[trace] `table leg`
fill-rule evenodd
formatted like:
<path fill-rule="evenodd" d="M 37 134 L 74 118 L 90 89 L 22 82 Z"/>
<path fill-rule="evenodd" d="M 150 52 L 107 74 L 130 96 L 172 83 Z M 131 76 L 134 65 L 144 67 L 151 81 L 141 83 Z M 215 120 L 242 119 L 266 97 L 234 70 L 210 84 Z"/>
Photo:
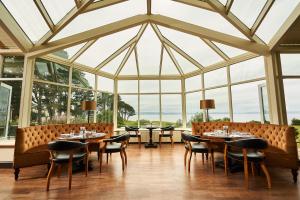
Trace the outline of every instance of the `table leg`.
<path fill-rule="evenodd" d="M 153 129 L 149 129 L 149 143 L 147 143 L 145 144 L 145 148 L 157 148 L 157 144 L 155 143 L 153 143 L 152 135 L 153 133 Z"/>

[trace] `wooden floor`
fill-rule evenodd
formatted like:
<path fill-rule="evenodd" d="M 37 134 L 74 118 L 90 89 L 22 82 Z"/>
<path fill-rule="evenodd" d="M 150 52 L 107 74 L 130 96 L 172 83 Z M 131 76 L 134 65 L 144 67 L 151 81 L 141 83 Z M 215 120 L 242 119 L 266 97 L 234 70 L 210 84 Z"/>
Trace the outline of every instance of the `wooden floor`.
<path fill-rule="evenodd" d="M 52 179 L 49 192 L 45 191 L 46 181 L 45 175 L 46 171 L 46 166 L 39 166 L 21 170 L 20 180 L 15 182 L 13 178 L 13 172 L 9 169 L 0 169 L 0 199 L 115 199 L 165 199 L 169 200 L 180 199 L 207 199 L 212 200 L 216 199 L 221 200 L 232 199 L 236 200 L 257 199 L 272 200 L 270 199 L 285 200 L 295 200 L 300 199 L 300 184 L 293 184 L 290 172 L 289 170 L 272 169 L 271 174 L 273 187 L 270 191 L 266 187 L 266 183 L 264 177 L 255 176 L 250 178 L 250 190 L 245 190 L 243 186 L 243 173 L 237 173 L 231 174 L 226 178 L 223 169 L 216 168 L 216 172 L 213 176 L 210 166 L 207 163 L 203 166 L 200 155 L 192 159 L 191 173 L 189 174 L 184 170 L 183 160 L 184 148 L 182 144 L 176 144 L 172 149 L 169 144 L 164 144 L 161 148 L 153 149 L 138 148 L 138 145 L 131 144 L 128 149 L 128 166 L 126 171 L 122 174 L 121 165 L 121 160 L 119 154 L 114 154 L 108 165 L 104 163 L 101 175 L 99 172 L 99 166 L 94 153 L 93 158 L 94 171 L 90 171 L 88 178 L 81 173 L 74 174 L 71 192 L 67 188 L 67 178 L 65 175 L 59 178 L 55 177 Z"/>

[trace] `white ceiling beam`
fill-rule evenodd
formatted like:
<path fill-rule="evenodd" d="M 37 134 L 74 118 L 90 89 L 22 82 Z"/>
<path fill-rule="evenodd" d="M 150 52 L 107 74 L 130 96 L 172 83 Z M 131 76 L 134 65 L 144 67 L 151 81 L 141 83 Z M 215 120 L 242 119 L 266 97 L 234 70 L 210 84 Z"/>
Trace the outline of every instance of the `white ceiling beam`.
<path fill-rule="evenodd" d="M 151 0 L 147 0 L 147 15 L 151 15 L 152 11 L 151 12 L 152 7 L 151 9 L 152 5 L 152 1 Z"/>
<path fill-rule="evenodd" d="M 207 39 L 202 39 L 209 47 L 221 57 L 225 60 L 229 60 L 230 59 L 229 56 L 226 55 L 219 47 L 209 40 Z"/>
<path fill-rule="evenodd" d="M 205 68 L 198 62 L 190 56 L 184 51 L 169 40 L 165 37 L 163 36 L 161 32 L 157 26 L 158 25 L 152 24 L 152 26 L 160 40 L 163 44 L 164 45 L 168 45 L 170 47 L 186 59 L 198 68 L 201 69 Z"/>
<path fill-rule="evenodd" d="M 7 34 L 22 51 L 25 52 L 29 51 L 33 46 L 33 45 L 29 38 L 28 37 L 20 27 L 16 21 L 12 16 L 8 10 L 6 8 L 2 2 L 1 0 L 0 2 L 0 25 L 2 28 Z"/>
<path fill-rule="evenodd" d="M 76 6 L 69 11 L 54 27 L 54 31 L 49 31 L 37 42 L 36 46 L 38 46 L 46 43 L 50 40 L 57 34 L 65 27 L 75 18 L 89 5 L 95 0 L 83 0 L 79 7 Z"/>
<path fill-rule="evenodd" d="M 164 75 L 160 76 L 154 75 L 139 75 L 141 76 L 133 75 L 122 75 L 118 76 L 117 80 L 181 80 L 183 76 L 177 75 L 173 74 L 175 75 Z"/>
<path fill-rule="evenodd" d="M 278 46 L 280 43 L 280 41 L 285 34 L 286 34 L 289 29 L 296 21 L 300 16 L 300 3 L 299 3 L 287 19 L 284 23 L 276 33 L 271 40 L 268 45 L 272 51 L 276 46 Z"/>
<path fill-rule="evenodd" d="M 145 23 L 147 24 L 143 24 L 143 25 L 135 36 L 113 53 L 98 65 L 96 68 L 98 70 L 102 68 L 112 60 L 122 53 L 124 51 L 135 43 L 137 43 L 147 26 L 149 24 Z"/>
<path fill-rule="evenodd" d="M 173 1 L 181 3 L 192 6 L 207 10 L 215 12 L 215 10 L 206 2 L 198 0 L 173 0 Z"/>
<path fill-rule="evenodd" d="M 134 50 L 136 65 L 137 69 L 137 73 L 138 77 L 140 76 L 139 63 L 138 59 L 138 55 L 136 46 L 135 46 Z"/>
<path fill-rule="evenodd" d="M 257 30 L 261 24 L 267 14 L 271 8 L 273 4 L 276 1 L 274 0 L 268 0 L 264 6 L 262 10 L 254 23 L 251 29 L 251 35 L 254 35 Z"/>
<path fill-rule="evenodd" d="M 139 15 L 128 18 L 109 24 L 105 25 L 86 31 L 70 36 L 57 40 L 50 42 L 44 45 L 39 46 L 32 48 L 30 53 L 27 56 L 34 57 L 47 54 L 79 44 L 100 38 L 129 28 L 134 27 L 147 22 L 149 20 L 148 19 L 147 15 Z"/>
<path fill-rule="evenodd" d="M 82 47 L 70 58 L 70 62 L 72 62 L 72 63 L 79 57 L 90 47 L 98 40 L 92 40 L 90 41 L 89 41 Z"/>
<path fill-rule="evenodd" d="M 225 11 L 227 15 L 228 14 L 231 8 L 234 1 L 235 0 L 227 0 L 225 7 Z"/>
<path fill-rule="evenodd" d="M 24 53 L 19 49 L 1 49 L 0 47 L 0 55 L 24 55 Z"/>
<path fill-rule="evenodd" d="M 159 76 L 161 76 L 162 69 L 163 57 L 164 47 L 162 43 L 161 45 L 161 49 L 160 58 L 159 71 Z"/>
<path fill-rule="evenodd" d="M 41 0 L 34 0 L 34 2 L 39 11 L 43 18 L 46 23 L 51 31 L 52 33 L 54 30 L 54 24 L 51 18 L 43 4 Z"/>
<path fill-rule="evenodd" d="M 178 71 L 181 76 L 185 75 L 184 74 L 182 69 L 174 55 L 171 50 L 170 47 L 169 47 L 164 43 L 162 39 L 163 39 L 163 37 L 160 31 L 156 25 L 151 23 L 151 25 L 153 29 L 163 46 L 167 52 L 171 59 Z"/>
<path fill-rule="evenodd" d="M 76 4 L 77 8 L 80 7 L 81 1 L 82 0 L 74 0 L 75 4 Z"/>
<path fill-rule="evenodd" d="M 83 13 L 89 12 L 92 11 L 106 7 L 116 4 L 128 1 L 129 0 L 106 0 L 102 1 L 104 0 L 96 2 L 95 2 L 87 6 L 82 12 Z"/>
<path fill-rule="evenodd" d="M 264 43 L 260 38 L 255 35 L 252 35 L 250 29 L 231 12 L 226 13 L 226 9 L 224 5 L 219 2 L 218 0 L 211 0 L 207 2 L 222 16 L 230 23 L 235 27 L 250 40 L 253 41 L 255 41 L 257 43 L 264 44 Z"/>
<path fill-rule="evenodd" d="M 270 51 L 269 50 L 268 46 L 264 44 L 260 44 L 230 35 L 226 34 L 199 26 L 185 22 L 179 20 L 164 16 L 160 15 L 151 15 L 150 17 L 149 15 L 149 20 L 153 23 L 169 28 L 179 31 L 183 32 L 206 39 L 224 44 L 241 49 L 255 53 L 260 54 L 266 54 Z"/>

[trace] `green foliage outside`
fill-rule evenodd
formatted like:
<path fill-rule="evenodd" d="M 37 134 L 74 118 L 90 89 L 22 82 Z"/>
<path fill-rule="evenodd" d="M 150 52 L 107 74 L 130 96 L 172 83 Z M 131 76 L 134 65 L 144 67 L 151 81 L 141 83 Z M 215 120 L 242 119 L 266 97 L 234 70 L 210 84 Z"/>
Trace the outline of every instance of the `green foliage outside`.
<path fill-rule="evenodd" d="M 294 119 L 296 118 L 292 119 L 292 125 L 295 129 L 297 141 L 300 142 L 300 119 Z"/>

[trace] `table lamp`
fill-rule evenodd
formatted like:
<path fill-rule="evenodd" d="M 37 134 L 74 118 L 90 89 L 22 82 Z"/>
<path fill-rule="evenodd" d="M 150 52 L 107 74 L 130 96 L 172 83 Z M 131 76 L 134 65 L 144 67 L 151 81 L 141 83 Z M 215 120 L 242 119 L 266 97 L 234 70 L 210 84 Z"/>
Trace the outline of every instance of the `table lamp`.
<path fill-rule="evenodd" d="M 214 109 L 215 107 L 215 103 L 213 99 L 207 99 L 203 100 L 200 100 L 200 109 L 202 109 L 206 110 L 206 121 L 209 122 L 209 109 Z"/>
<path fill-rule="evenodd" d="M 91 111 L 95 111 L 96 109 L 96 101 L 82 101 L 81 104 L 81 109 L 84 111 L 88 111 L 88 122 L 89 124 L 89 119 L 90 113 Z"/>

